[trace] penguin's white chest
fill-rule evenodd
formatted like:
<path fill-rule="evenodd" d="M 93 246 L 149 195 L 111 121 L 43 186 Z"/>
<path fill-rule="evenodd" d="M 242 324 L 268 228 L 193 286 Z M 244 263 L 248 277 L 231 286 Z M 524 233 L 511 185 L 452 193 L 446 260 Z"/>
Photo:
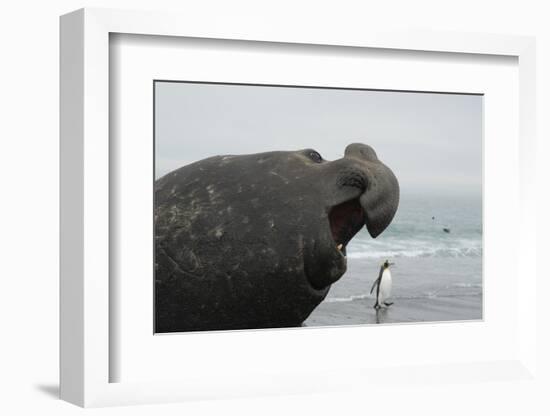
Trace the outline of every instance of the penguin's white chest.
<path fill-rule="evenodd" d="M 380 303 L 382 303 L 391 296 L 392 281 L 391 273 L 389 269 L 384 270 L 380 280 L 379 286 L 378 301 Z"/>

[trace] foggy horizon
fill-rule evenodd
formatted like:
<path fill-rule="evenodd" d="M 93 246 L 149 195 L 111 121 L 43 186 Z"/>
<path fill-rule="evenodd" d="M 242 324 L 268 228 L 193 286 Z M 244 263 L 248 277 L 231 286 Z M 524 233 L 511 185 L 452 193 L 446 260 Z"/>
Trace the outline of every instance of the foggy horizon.
<path fill-rule="evenodd" d="M 380 160 L 390 167 L 398 178 L 402 194 L 434 193 L 445 195 L 470 195 L 482 197 L 482 115 L 483 97 L 478 95 L 330 89 L 255 86 L 226 84 L 199 84 L 162 81 L 155 83 L 155 175 L 156 179 L 177 168 L 205 158 L 218 155 L 258 153 L 279 150 L 315 149 L 328 161 L 341 158 L 347 145 L 358 141 L 374 147 Z"/>

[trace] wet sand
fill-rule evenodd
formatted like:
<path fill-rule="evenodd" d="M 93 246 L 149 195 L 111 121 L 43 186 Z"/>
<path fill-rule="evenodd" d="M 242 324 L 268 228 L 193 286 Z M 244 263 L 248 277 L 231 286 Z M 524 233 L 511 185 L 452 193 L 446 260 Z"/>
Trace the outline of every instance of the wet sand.
<path fill-rule="evenodd" d="M 322 326 L 390 323 L 425 322 L 474 320 L 482 320 L 482 295 L 462 295 L 435 298 L 413 299 L 395 299 L 392 306 L 382 309 L 377 313 L 373 307 L 376 299 L 372 298 L 359 299 L 347 302 L 323 302 L 316 308 L 305 322 L 305 326 Z"/>

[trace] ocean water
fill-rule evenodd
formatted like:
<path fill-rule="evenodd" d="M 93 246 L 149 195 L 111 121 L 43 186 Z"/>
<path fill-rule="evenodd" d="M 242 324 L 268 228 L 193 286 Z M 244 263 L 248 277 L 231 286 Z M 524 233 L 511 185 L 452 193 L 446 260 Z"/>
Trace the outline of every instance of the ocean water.
<path fill-rule="evenodd" d="M 305 325 L 336 325 L 345 323 L 399 322 L 478 319 L 482 318 L 482 204 L 480 196 L 458 196 L 404 195 L 392 224 L 376 239 L 371 238 L 366 229 L 361 230 L 347 246 L 348 270 L 340 280 L 334 284 L 323 303 L 315 310 L 307 321 Z M 386 259 L 396 264 L 392 266 L 393 296 L 394 305 L 384 312 L 382 319 L 371 309 L 376 299 L 369 293 L 373 282 L 378 276 L 380 266 Z"/>
<path fill-rule="evenodd" d="M 408 196 L 402 196 L 399 207 L 394 219 L 388 228 L 376 239 L 371 238 L 364 228 L 350 243 L 348 247 L 348 259 L 360 258 L 437 257 L 480 257 L 482 249 L 482 212 L 481 199 L 470 196 L 452 197 Z M 450 233 L 443 232 L 443 228 L 448 228 Z"/>

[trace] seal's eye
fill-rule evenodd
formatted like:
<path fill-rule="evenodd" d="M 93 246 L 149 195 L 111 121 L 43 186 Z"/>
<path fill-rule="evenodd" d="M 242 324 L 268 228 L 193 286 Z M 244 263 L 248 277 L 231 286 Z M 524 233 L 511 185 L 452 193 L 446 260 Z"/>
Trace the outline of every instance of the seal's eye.
<path fill-rule="evenodd" d="M 315 162 L 317 163 L 321 163 L 323 160 L 321 156 L 318 152 L 314 151 L 310 151 L 308 154 L 309 158 Z"/>

